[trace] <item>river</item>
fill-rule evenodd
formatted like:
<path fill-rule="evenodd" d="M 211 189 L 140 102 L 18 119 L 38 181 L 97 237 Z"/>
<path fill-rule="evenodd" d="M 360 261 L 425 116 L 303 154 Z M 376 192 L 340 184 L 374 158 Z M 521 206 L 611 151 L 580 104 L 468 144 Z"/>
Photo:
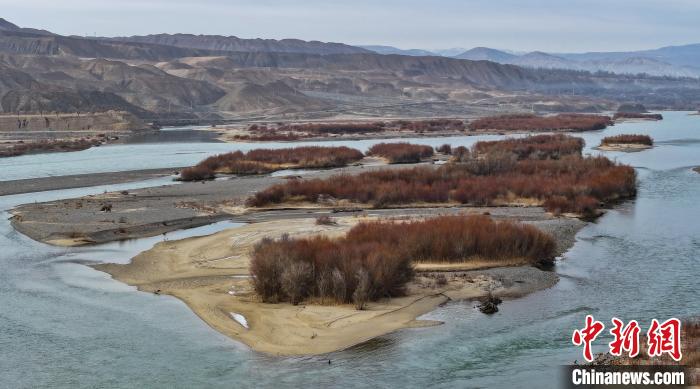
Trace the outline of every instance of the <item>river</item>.
<path fill-rule="evenodd" d="M 354 348 L 322 357 L 280 358 L 259 354 L 209 328 L 176 298 L 142 293 L 84 265 L 100 261 L 123 262 L 164 237 L 82 248 L 58 248 L 38 243 L 14 231 L 8 223 L 6 210 L 17 204 L 73 197 L 92 193 L 163 184 L 163 180 L 1 197 L 0 257 L 0 386 L 21 387 L 249 387 L 556 387 L 560 365 L 581 359 L 581 351 L 570 343 L 572 330 L 582 326 L 586 313 L 608 324 L 611 316 L 639 320 L 645 330 L 650 319 L 699 315 L 698 287 L 700 252 L 700 175 L 690 169 L 700 164 L 700 117 L 681 112 L 664 112 L 665 120 L 658 122 L 626 122 L 602 131 L 580 134 L 587 142 L 586 153 L 604 136 L 621 133 L 645 133 L 657 140 L 654 149 L 632 154 L 611 152 L 605 154 L 637 168 L 640 187 L 637 199 L 619 205 L 578 234 L 576 244 L 554 267 L 562 280 L 554 287 L 520 299 L 505 301 L 496 315 L 486 316 L 474 309 L 471 302 L 453 302 L 424 316 L 445 322 L 443 326 L 398 331 Z M 240 146 L 218 143 L 114 145 L 80 152 L 19 157 L 0 161 L 0 180 L 86 172 L 178 166 L 198 161 L 204 155 L 233 149 Z M 236 225 L 224 223 L 166 235 L 167 239 L 204 234 Z M 480 136 L 415 140 L 427 144 L 471 144 Z M 604 351 L 608 338 L 598 338 L 594 351 Z M 366 149 L 368 141 L 346 143 Z M 124 158 L 117 166 L 112 158 Z"/>

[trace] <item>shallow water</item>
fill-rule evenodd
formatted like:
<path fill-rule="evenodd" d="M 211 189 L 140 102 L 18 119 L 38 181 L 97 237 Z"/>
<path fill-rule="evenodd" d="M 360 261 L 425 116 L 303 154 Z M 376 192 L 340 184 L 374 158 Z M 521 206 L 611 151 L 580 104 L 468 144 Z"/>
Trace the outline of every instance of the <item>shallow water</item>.
<path fill-rule="evenodd" d="M 689 168 L 700 165 L 700 117 L 679 113 L 664 113 L 665 121 L 626 123 L 595 133 L 578 134 L 586 139 L 588 152 L 604 135 L 633 132 L 651 134 L 658 143 L 654 149 L 632 154 L 604 153 L 639 168 L 640 188 L 638 199 L 620 205 L 579 233 L 577 243 L 555 267 L 562 279 L 555 287 L 520 299 L 504 302 L 499 313 L 488 317 L 475 310 L 471 302 L 451 303 L 424 317 L 446 321 L 443 326 L 399 331 L 354 348 L 324 357 L 278 358 L 258 354 L 210 329 L 179 301 L 169 297 L 142 293 L 82 264 L 97 261 L 121 262 L 163 237 L 85 248 L 63 249 L 37 243 L 12 230 L 4 218 L 0 227 L 0 386 L 25 387 L 45 386 L 68 387 L 317 387 L 557 387 L 558 366 L 581 358 L 581 352 L 570 344 L 571 330 L 581 326 L 587 313 L 608 324 L 611 316 L 639 320 L 644 329 L 651 318 L 682 317 L 700 313 L 700 301 L 697 297 L 700 253 L 700 176 Z M 0 197 L 0 210 L 21 202 L 40 201 L 153 184 L 131 183 L 111 186 Z M 439 144 L 449 142 L 444 137 L 432 140 L 420 139 L 420 143 Z M 599 338 L 597 352 L 610 340 Z"/>
<path fill-rule="evenodd" d="M 373 140 L 302 142 L 291 143 L 287 142 L 229 143 L 206 141 L 206 136 L 199 139 L 189 138 L 187 144 L 176 141 L 165 143 L 145 143 L 109 145 L 75 152 L 37 154 L 6 158 L 0 158 L 0 182 L 4 181 L 28 178 L 133 170 L 178 167 L 193 165 L 209 156 L 237 150 L 244 151 L 259 148 L 285 148 L 299 145 L 348 146 L 365 151 L 375 143 L 397 141 L 413 142 L 438 146 L 444 143 L 450 143 L 469 146 L 480 140 L 489 140 L 501 138 L 493 134 L 483 136 L 466 136 L 443 138 L 412 138 Z M 180 130 L 169 130 L 155 137 L 170 138 L 169 134 Z"/>

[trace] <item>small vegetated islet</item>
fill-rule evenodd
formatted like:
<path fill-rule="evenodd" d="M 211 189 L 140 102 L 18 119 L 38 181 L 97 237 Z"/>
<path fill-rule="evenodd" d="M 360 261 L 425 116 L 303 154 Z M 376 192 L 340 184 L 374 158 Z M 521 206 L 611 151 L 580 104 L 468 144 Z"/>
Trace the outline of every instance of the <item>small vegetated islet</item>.
<path fill-rule="evenodd" d="M 585 144 L 581 138 L 560 134 L 554 135 L 538 135 L 520 138 L 516 138 L 494 141 L 481 141 L 476 143 L 473 147 L 474 153 L 482 155 L 500 153 L 508 153 L 513 154 L 519 159 L 525 159 L 529 158 L 540 159 L 558 159 L 564 156 L 571 155 L 580 155 Z"/>
<path fill-rule="evenodd" d="M 561 114 L 553 116 L 539 116 L 532 114 L 512 114 L 508 115 L 493 116 L 477 119 L 469 123 L 469 130 L 489 130 L 512 131 L 554 131 L 561 130 L 584 131 L 600 130 L 605 128 L 613 123 L 611 118 L 607 116 L 584 114 Z"/>
<path fill-rule="evenodd" d="M 91 147 L 100 145 L 102 141 L 98 139 L 92 139 L 80 138 L 82 139 L 60 140 L 44 140 L 32 142 L 19 142 L 4 148 L 0 148 L 0 157 L 10 157 L 39 152 L 62 152 L 79 151 L 91 148 Z"/>
<path fill-rule="evenodd" d="M 193 167 L 183 169 L 179 178 L 184 181 L 194 181 L 214 178 L 217 172 L 223 173 L 247 175 L 252 174 L 263 174 L 286 168 L 327 168 L 344 166 L 352 162 L 356 162 L 363 158 L 363 154 L 358 150 L 346 147 L 331 147 L 308 146 L 301 147 L 278 149 L 255 149 L 246 153 L 238 151 L 218 155 L 207 158 Z"/>
<path fill-rule="evenodd" d="M 300 135 L 291 133 L 282 133 L 275 131 L 271 131 L 268 133 L 264 133 L 248 135 L 236 135 L 232 137 L 236 140 L 249 141 L 267 142 L 270 141 L 294 141 L 298 140 L 302 138 Z"/>
<path fill-rule="evenodd" d="M 431 146 L 423 145 L 419 145 L 402 142 L 398 143 L 382 143 L 376 144 L 369 148 L 367 155 L 372 156 L 376 156 L 386 158 L 391 163 L 416 163 L 421 161 L 422 159 L 430 157 L 435 153 Z"/>
<path fill-rule="evenodd" d="M 321 195 L 363 204 L 370 204 L 378 208 L 419 203 L 457 203 L 476 206 L 488 206 L 509 204 L 528 199 L 533 200 L 555 214 L 574 213 L 588 217 L 596 215 L 601 203 L 633 197 L 636 193 L 636 173 L 632 167 L 619 164 L 601 156 L 585 157 L 578 155 L 566 155 L 557 159 L 518 159 L 516 154 L 505 153 L 487 154 L 477 158 L 473 157 L 463 162 L 445 164 L 438 167 L 422 166 L 411 168 L 373 171 L 355 175 L 337 175 L 324 179 L 292 180 L 259 192 L 248 200 L 248 205 L 257 207 L 294 200 L 316 202 Z M 538 152 L 529 154 L 543 156 L 547 154 Z"/>
<path fill-rule="evenodd" d="M 413 277 L 412 262 L 466 262 L 474 259 L 494 261 L 520 259 L 532 264 L 553 259 L 556 246 L 554 238 L 532 226 L 508 221 L 497 222 L 484 215 L 463 216 L 459 215 L 411 221 L 376 221 L 359 223 L 344 236 L 333 239 L 321 236 L 298 239 L 282 238 L 277 240 L 265 239 L 254 248 L 251 264 L 254 288 L 264 302 L 288 302 L 297 304 L 309 298 L 319 299 L 323 302 L 342 303 L 353 302 L 359 310 L 368 301 L 404 295 L 406 285 Z"/>
<path fill-rule="evenodd" d="M 634 134 L 623 134 L 619 135 L 606 137 L 601 140 L 601 145 L 626 144 L 636 144 L 640 145 L 653 146 L 653 140 L 650 136 L 646 135 Z"/>
<path fill-rule="evenodd" d="M 640 112 L 618 112 L 613 115 L 613 120 L 622 119 L 636 119 L 657 120 L 663 120 L 662 114 L 638 113 Z"/>
<path fill-rule="evenodd" d="M 254 124 L 248 127 L 248 135 L 237 135 L 235 139 L 248 140 L 292 140 L 317 136 L 344 135 L 374 134 L 389 131 L 410 131 L 418 133 L 445 132 L 458 132 L 465 131 L 466 125 L 462 120 L 454 119 L 439 119 L 415 120 L 404 120 L 365 122 L 307 123 L 283 124 L 272 125 L 260 124 Z"/>

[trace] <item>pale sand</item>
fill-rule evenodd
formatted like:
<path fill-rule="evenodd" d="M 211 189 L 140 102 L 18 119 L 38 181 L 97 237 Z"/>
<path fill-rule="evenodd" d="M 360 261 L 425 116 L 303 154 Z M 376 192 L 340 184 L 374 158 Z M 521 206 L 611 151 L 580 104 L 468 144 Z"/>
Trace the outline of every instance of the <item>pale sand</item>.
<path fill-rule="evenodd" d="M 139 290 L 172 295 L 184 301 L 199 317 L 216 330 L 261 352 L 278 355 L 309 355 L 322 354 L 347 348 L 381 335 L 405 328 L 440 324 L 439 322 L 416 320 L 418 316 L 425 314 L 451 299 L 467 299 L 483 296 L 490 290 L 497 295 L 515 296 L 552 286 L 557 280 L 557 275 L 530 267 L 507 269 L 494 269 L 494 276 L 485 271 L 447 273 L 448 284 L 439 288 L 432 274 L 421 273 L 410 285 L 408 296 L 369 303 L 366 310 L 358 311 L 350 305 L 327 305 L 315 304 L 301 305 L 261 303 L 253 292 L 249 277 L 249 253 L 254 244 L 264 237 L 276 238 L 288 232 L 292 238 L 319 233 L 338 237 L 362 219 L 353 217 L 336 218 L 337 226 L 317 226 L 314 219 L 300 219 L 263 222 L 223 231 L 209 236 L 162 242 L 135 257 L 128 265 L 108 264 L 94 266 L 110 274 L 117 280 L 136 286 Z M 241 315 L 249 328 L 240 325 Z M 479 262 L 476 267 L 483 267 L 484 263 Z"/>
<path fill-rule="evenodd" d="M 612 144 L 600 145 L 594 149 L 605 151 L 611 151 L 632 152 L 636 152 L 645 150 L 653 148 L 653 146 L 646 145 L 642 144 L 629 144 L 615 143 L 617 144 Z"/>

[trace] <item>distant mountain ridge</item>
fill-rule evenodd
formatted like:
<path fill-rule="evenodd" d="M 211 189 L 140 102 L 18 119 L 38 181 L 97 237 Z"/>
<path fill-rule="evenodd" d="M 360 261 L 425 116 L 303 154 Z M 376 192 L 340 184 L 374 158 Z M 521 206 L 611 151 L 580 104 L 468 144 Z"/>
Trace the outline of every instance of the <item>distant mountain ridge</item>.
<path fill-rule="evenodd" d="M 220 55 L 230 52 L 267 52 L 324 54 L 343 54 L 370 53 L 371 51 L 362 48 L 340 43 L 313 41 L 306 41 L 295 39 L 245 39 L 232 36 L 181 34 L 158 34 L 142 36 L 116 37 L 96 37 L 62 36 L 54 34 L 48 31 L 29 28 L 22 28 L 0 17 L 0 52 L 11 52 L 19 54 L 50 55 L 65 54 L 91 58 L 124 58 L 160 60 L 189 56 Z"/>
<path fill-rule="evenodd" d="M 548 53 L 537 51 L 518 55 L 495 49 L 483 47 L 478 47 L 459 54 L 455 58 L 474 60 L 482 60 L 533 68 L 581 70 L 594 72 L 601 71 L 623 74 L 639 74 L 643 73 L 655 76 L 689 77 L 700 78 L 700 43 L 682 46 L 671 46 L 653 50 L 622 52 L 601 52 L 573 54 Z"/>
<path fill-rule="evenodd" d="M 501 63 L 505 63 L 512 60 L 518 56 L 502 51 L 485 47 L 477 47 L 454 56 L 454 58 L 473 60 L 484 60 Z"/>
<path fill-rule="evenodd" d="M 603 109 L 615 101 L 641 103 L 651 107 L 700 107 L 700 79 L 657 77 L 563 70 L 557 68 L 583 62 L 539 52 L 519 55 L 486 48 L 471 50 L 477 61 L 434 55 L 382 54 L 348 45 L 315 41 L 250 39 L 209 35 L 163 34 L 140 37 L 94 38 L 63 36 L 40 30 L 22 28 L 0 19 L 0 112 L 58 112 L 126 110 L 142 118 L 217 118 L 226 117 L 311 114 L 320 117 L 359 110 L 374 115 L 433 115 L 437 112 L 460 113 L 473 104 L 490 112 L 497 105 L 519 106 L 524 101 L 548 111 L 589 112 Z M 653 59 L 621 58 L 623 67 L 665 66 L 663 62 Z M 521 61 L 522 65 L 502 64 L 498 61 Z"/>
<path fill-rule="evenodd" d="M 31 33 L 41 35 L 54 35 L 48 31 L 30 28 L 22 28 L 10 22 L 3 18 L 0 18 L 0 31 L 9 31 L 18 32 Z"/>
<path fill-rule="evenodd" d="M 307 41 L 296 39 L 284 39 L 280 40 L 270 39 L 245 39 L 234 36 L 182 34 L 156 34 L 152 35 L 106 38 L 99 38 L 102 40 L 137 43 L 144 43 L 195 49 L 232 52 L 276 52 L 322 54 L 343 54 L 366 53 L 371 51 L 362 48 L 339 43 L 312 41 Z"/>
<path fill-rule="evenodd" d="M 362 45 L 361 48 L 380 54 L 388 55 L 389 54 L 403 55 L 414 56 L 438 56 L 440 55 L 427 50 L 417 49 L 401 49 L 394 47 L 390 46 L 376 45 Z"/>

